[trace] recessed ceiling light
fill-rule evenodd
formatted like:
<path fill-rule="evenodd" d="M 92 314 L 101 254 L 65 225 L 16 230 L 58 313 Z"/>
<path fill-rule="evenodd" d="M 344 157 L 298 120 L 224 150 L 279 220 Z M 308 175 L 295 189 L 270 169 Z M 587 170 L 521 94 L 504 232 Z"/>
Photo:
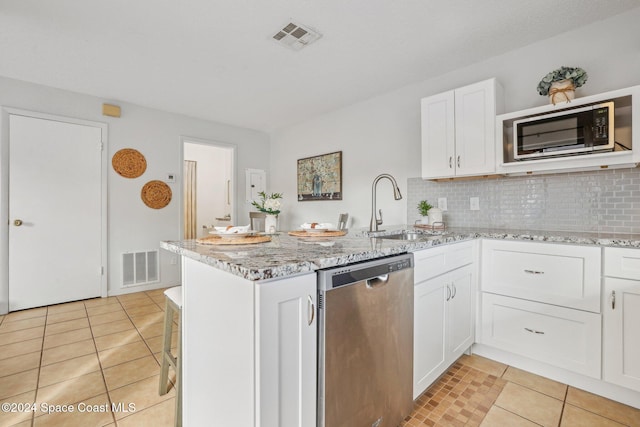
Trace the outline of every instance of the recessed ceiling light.
<path fill-rule="evenodd" d="M 305 26 L 292 22 L 288 22 L 283 28 L 276 32 L 272 37 L 278 43 L 294 50 L 299 50 L 320 38 L 323 35 L 307 26 Z"/>

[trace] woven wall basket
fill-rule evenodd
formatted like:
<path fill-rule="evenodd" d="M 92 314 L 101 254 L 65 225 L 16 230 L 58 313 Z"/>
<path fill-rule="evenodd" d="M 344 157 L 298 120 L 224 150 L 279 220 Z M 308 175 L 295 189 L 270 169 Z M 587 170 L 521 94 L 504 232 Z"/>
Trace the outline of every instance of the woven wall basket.
<path fill-rule="evenodd" d="M 138 151 L 134 149 L 126 148 L 127 149 L 122 149 L 116 152 L 112 158 L 112 165 L 115 171 L 120 175 L 126 178 L 136 178 L 142 175 L 145 171 L 147 166 L 145 157 Z"/>
<path fill-rule="evenodd" d="M 160 209 L 165 207 L 170 203 L 172 196 L 171 188 L 164 182 L 157 180 L 146 182 L 141 191 L 141 198 L 148 207 L 155 209 Z"/>

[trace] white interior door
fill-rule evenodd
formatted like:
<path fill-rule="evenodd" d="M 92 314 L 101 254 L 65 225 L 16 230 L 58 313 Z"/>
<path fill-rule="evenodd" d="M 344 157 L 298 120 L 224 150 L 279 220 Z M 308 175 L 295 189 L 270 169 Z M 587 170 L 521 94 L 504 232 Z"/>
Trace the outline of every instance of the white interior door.
<path fill-rule="evenodd" d="M 10 114 L 9 119 L 9 311 L 101 296 L 103 258 L 102 157 L 102 127 Z"/>

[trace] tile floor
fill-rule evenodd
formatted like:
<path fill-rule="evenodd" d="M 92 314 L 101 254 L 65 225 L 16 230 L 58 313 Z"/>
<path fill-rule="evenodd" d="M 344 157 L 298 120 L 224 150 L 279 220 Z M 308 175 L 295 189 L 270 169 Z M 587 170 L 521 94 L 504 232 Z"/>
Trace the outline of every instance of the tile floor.
<path fill-rule="evenodd" d="M 0 426 L 84 426 L 173 426 L 175 400 L 173 388 L 166 396 L 158 396 L 159 364 L 163 330 L 164 304 L 163 289 L 103 299 L 95 299 L 15 312 L 0 317 L 0 403 L 35 404 L 37 411 L 20 413 L 0 411 Z M 543 426 L 577 427 L 624 426 L 640 427 L 640 410 L 477 356 L 462 356 L 439 381 L 416 400 L 413 413 L 402 422 L 401 427 L 438 426 L 480 426 L 484 427 Z M 43 410 L 42 403 L 49 405 L 72 405 L 83 412 L 66 413 L 53 410 L 48 414 Z M 135 411 L 100 411 L 113 403 L 119 404 L 123 410 L 133 403 Z"/>
<path fill-rule="evenodd" d="M 164 312 L 164 300 L 163 289 L 115 297 L 88 300 L 14 312 L 0 318 L 0 402 L 35 405 L 36 410 L 16 413 L 0 410 L 0 426 L 167 426 L 173 426 L 175 395 L 173 388 L 165 396 L 159 396 L 158 391 Z M 62 407 L 47 412 L 48 405 L 70 405 L 74 406 L 75 412 L 62 412 Z M 121 404 L 121 410 L 104 410 L 113 404 Z"/>

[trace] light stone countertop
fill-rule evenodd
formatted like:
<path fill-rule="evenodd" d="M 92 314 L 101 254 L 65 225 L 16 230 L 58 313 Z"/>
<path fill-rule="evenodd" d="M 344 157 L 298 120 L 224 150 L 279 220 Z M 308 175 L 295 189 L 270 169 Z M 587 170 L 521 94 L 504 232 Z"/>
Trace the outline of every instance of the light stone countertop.
<path fill-rule="evenodd" d="M 413 251 L 439 245 L 480 238 L 561 243 L 572 244 L 640 248 L 640 234 L 583 233 L 574 232 L 452 228 L 447 230 L 445 235 L 426 235 L 418 239 L 407 241 L 369 237 L 367 229 L 351 230 L 346 236 L 329 238 L 315 237 L 293 237 L 284 232 L 275 234 L 270 242 L 261 244 L 216 246 L 196 244 L 195 240 L 177 241 L 162 241 L 160 247 L 173 253 L 188 257 L 249 280 L 256 281 L 285 277 L 331 267 L 345 265 L 360 261 Z M 411 226 L 389 226 L 384 234 L 392 234 L 401 230 L 413 230 Z"/>

